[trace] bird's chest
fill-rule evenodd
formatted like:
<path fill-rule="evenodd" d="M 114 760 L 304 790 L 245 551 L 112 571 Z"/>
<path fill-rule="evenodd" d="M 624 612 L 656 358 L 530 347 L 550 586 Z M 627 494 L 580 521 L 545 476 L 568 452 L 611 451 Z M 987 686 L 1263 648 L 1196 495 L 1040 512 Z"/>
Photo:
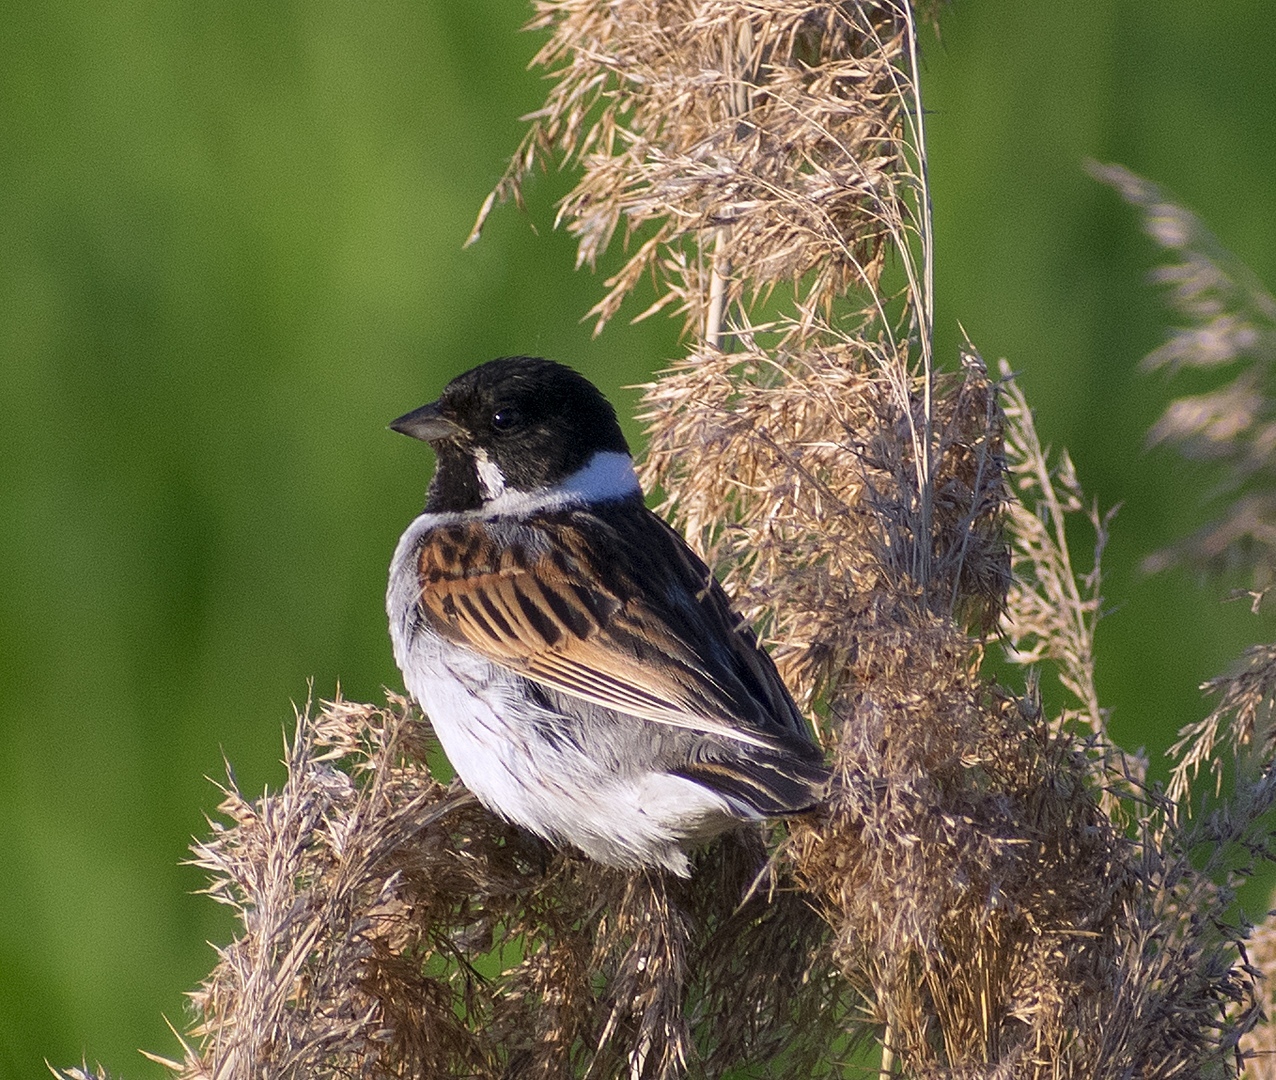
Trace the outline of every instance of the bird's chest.
<path fill-rule="evenodd" d="M 420 622 L 412 609 L 404 611 L 393 632 L 395 658 L 407 688 L 426 713 L 452 765 L 467 785 L 488 803 L 487 790 L 502 783 L 502 777 L 520 768 L 518 760 L 533 754 L 534 717 L 530 715 L 519 677 L 494 665 L 472 651 L 452 644 Z"/>
<path fill-rule="evenodd" d="M 536 829 L 542 816 L 540 804 L 552 791 L 579 780 L 581 760 L 578 748 L 563 746 L 568 737 L 562 717 L 529 698 L 525 680 L 438 635 L 421 620 L 417 607 L 415 579 L 398 573 L 392 575 L 387 604 L 395 657 L 406 687 L 427 715 L 443 749 L 458 775 L 484 804 L 504 816 Z"/>

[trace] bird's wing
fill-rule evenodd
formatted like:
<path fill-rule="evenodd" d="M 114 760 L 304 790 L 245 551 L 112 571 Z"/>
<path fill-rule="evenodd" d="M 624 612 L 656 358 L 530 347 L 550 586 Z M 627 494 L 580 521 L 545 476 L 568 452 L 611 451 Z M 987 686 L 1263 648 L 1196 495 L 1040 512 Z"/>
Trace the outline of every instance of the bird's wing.
<path fill-rule="evenodd" d="M 545 513 L 529 521 L 472 519 L 443 523 L 423 536 L 418 557 L 421 613 L 433 630 L 497 663 L 558 691 L 629 715 L 759 746 L 815 749 L 808 729 L 767 655 L 732 611 L 717 580 L 674 531 L 636 501 L 609 505 L 603 515 L 582 507 Z"/>

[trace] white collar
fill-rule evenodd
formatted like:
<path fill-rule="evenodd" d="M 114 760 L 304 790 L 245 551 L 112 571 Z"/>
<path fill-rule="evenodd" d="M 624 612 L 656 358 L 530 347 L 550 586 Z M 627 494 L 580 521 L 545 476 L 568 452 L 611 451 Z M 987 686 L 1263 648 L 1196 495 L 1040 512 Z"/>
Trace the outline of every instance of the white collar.
<path fill-rule="evenodd" d="M 536 491 L 526 492 L 507 488 L 499 469 L 489 460 L 480 467 L 480 477 L 485 488 L 494 494 L 476 513 L 482 516 L 521 516 L 535 511 L 550 510 L 572 505 L 604 503 L 642 494 L 629 454 L 612 451 L 597 451 L 584 466 L 557 485 Z"/>

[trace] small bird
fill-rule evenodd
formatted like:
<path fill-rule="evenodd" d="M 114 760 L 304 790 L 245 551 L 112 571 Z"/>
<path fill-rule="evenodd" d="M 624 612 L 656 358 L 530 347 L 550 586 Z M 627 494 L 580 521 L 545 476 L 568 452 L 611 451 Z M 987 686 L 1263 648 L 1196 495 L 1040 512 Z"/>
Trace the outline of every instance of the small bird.
<path fill-rule="evenodd" d="M 686 846 L 713 837 L 740 822 L 797 813 L 818 804 L 829 775 L 818 746 L 767 654 L 737 615 L 711 572 L 669 525 L 647 509 L 614 409 L 596 387 L 572 369 L 549 360 L 519 356 L 485 362 L 448 383 L 439 399 L 391 422 L 391 429 L 430 443 L 437 459 L 425 506 L 397 543 L 386 599 L 394 654 L 408 689 L 423 708 L 459 777 L 488 809 L 556 845 L 571 844 L 599 863 L 626 868 L 659 867 L 688 877 Z"/>

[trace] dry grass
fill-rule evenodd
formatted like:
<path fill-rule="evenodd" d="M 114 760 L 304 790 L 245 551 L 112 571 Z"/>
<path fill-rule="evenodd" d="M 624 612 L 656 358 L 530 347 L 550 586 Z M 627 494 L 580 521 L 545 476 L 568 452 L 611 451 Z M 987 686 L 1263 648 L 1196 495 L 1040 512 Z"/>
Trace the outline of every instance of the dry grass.
<path fill-rule="evenodd" d="M 822 1022 L 796 994 L 827 931 L 790 890 L 743 899 L 766 857 L 756 835 L 734 837 L 700 858 L 696 889 L 661 875 L 626 875 L 550 849 L 485 813 L 463 788 L 439 785 L 423 763 L 429 727 L 397 697 L 384 709 L 338 701 L 299 715 L 284 790 L 251 804 L 231 787 L 219 811 L 231 822 L 196 849 L 196 862 L 211 873 L 211 896 L 232 906 L 244 924 L 244 935 L 220 952 L 218 967 L 191 1000 L 201 1018 L 173 1071 L 191 1077 L 563 1076 L 592 1069 L 594 1075 L 678 1076 L 689 1058 L 721 1063 L 791 1057 Z"/>
<path fill-rule="evenodd" d="M 1210 569 L 1240 566 L 1254 570 L 1256 589 L 1268 587 L 1276 561 L 1276 494 L 1269 479 L 1276 451 L 1276 396 L 1272 382 L 1276 351 L 1276 300 L 1251 271 L 1225 249 L 1194 214 L 1177 204 L 1159 187 L 1118 166 L 1091 165 L 1093 175 L 1114 187 L 1142 213 L 1147 233 L 1173 260 L 1154 271 L 1153 280 L 1167 288 L 1171 307 L 1186 324 L 1175 330 L 1167 342 L 1144 358 L 1144 369 L 1174 374 L 1186 370 L 1220 373 L 1220 384 L 1206 392 L 1174 399 L 1149 433 L 1150 443 L 1171 445 L 1190 459 L 1212 463 L 1222 482 L 1216 490 L 1217 517 L 1180 545 L 1152 556 L 1148 568 L 1156 571 L 1181 560 Z"/>
<path fill-rule="evenodd" d="M 215 898 L 234 907 L 244 927 L 193 1000 L 199 1017 L 174 1071 L 184 1077 L 672 1077 L 861 1075 L 854 1044 L 877 1039 L 883 1071 L 911 1077 L 1178 1078 L 1234 1076 L 1260 1007 L 1243 924 L 1230 923 L 1234 885 L 1269 852 L 1271 655 L 1258 650 L 1243 673 L 1218 684 L 1220 710 L 1189 738 L 1171 798 L 1146 787 L 1143 764 L 1111 745 L 1094 681 L 1106 517 L 1087 503 L 1069 459 L 1042 448 L 1023 394 L 1005 370 L 994 380 L 972 346 L 954 372 L 937 373 L 930 349 L 930 230 L 913 11 L 899 2 L 816 4 L 785 0 L 555 0 L 537 6 L 553 88 L 485 214 L 539 162 L 568 161 L 582 177 L 559 211 L 588 264 L 621 232 L 632 252 L 594 311 L 601 329 L 643 280 L 654 281 L 654 305 L 684 314 L 688 352 L 646 390 L 647 479 L 768 640 L 798 699 L 818 723 L 837 774 L 826 807 L 767 835 L 746 829 L 698 853 L 691 881 L 611 871 L 535 842 L 434 780 L 425 764 L 429 725 L 397 698 L 385 709 L 339 701 L 299 717 L 284 790 L 252 801 L 228 787 L 221 824 L 196 852 Z M 1196 774 L 1250 746 L 1232 795 L 1186 817 Z M 997 686 L 980 672 L 987 635 L 996 631 L 1029 671 L 1023 689 Z M 1095 530 L 1095 552 L 1078 571 L 1065 525 L 1078 514 Z M 1047 716 L 1036 691 L 1037 669 L 1058 677 L 1071 702 Z M 1225 459 L 1251 464 L 1261 438 L 1257 427 L 1238 429 Z M 1176 278 L 1181 295 L 1205 304 L 1186 270 Z M 1196 431 L 1164 422 L 1157 435 Z"/>

